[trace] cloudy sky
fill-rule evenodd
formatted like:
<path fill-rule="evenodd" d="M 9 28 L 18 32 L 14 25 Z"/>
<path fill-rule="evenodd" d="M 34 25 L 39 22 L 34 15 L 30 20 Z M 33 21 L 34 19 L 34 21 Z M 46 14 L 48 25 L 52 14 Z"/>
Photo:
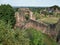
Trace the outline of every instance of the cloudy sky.
<path fill-rule="evenodd" d="M 60 6 L 60 0 L 0 0 L 0 5 L 3 4 L 9 4 L 13 6 L 49 6 L 56 5 Z"/>

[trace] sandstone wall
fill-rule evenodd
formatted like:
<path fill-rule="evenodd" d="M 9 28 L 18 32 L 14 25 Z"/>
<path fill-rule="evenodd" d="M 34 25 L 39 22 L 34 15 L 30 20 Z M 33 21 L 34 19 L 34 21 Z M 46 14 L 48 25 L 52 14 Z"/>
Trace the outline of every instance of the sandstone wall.
<path fill-rule="evenodd" d="M 45 33 L 47 29 L 47 25 L 42 23 L 36 22 L 38 21 L 32 20 L 30 19 L 24 26 L 23 24 L 23 28 L 31 28 L 31 27 L 41 31 L 44 33 Z"/>

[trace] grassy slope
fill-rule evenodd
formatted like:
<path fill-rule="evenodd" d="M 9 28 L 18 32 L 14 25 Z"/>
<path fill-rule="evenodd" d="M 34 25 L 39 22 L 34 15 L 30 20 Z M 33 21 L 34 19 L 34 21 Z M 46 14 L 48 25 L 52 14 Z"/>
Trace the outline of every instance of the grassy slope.
<path fill-rule="evenodd" d="M 52 24 L 57 23 L 57 22 L 59 18 L 55 17 L 47 17 L 49 18 L 44 18 L 40 19 L 40 21 L 44 21 L 43 22 Z"/>

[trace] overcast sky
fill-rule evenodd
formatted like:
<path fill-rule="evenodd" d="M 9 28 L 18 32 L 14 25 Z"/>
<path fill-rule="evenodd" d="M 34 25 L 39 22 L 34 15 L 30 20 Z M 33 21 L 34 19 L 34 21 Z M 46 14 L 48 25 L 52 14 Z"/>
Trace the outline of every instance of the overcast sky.
<path fill-rule="evenodd" d="M 49 6 L 56 5 L 60 6 L 60 0 L 0 0 L 0 4 L 9 4 L 13 6 Z"/>

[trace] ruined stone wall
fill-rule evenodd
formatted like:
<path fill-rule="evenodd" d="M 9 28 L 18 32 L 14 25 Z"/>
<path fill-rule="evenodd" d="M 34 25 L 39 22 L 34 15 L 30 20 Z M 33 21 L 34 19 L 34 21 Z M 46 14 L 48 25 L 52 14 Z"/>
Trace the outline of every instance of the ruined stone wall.
<path fill-rule="evenodd" d="M 26 20 L 24 16 L 23 17 L 23 12 L 17 12 L 19 11 L 15 12 L 15 15 L 16 23 L 14 27 L 14 28 L 19 27 L 21 27 L 24 23 Z"/>
<path fill-rule="evenodd" d="M 44 33 L 45 33 L 47 29 L 47 25 L 46 25 L 42 23 L 36 22 L 38 21 L 32 20 L 31 19 L 22 27 L 25 28 L 31 28 L 31 27 L 41 31 Z"/>
<path fill-rule="evenodd" d="M 59 42 L 60 40 L 60 18 L 58 22 L 57 21 L 56 30 L 56 41 Z"/>
<path fill-rule="evenodd" d="M 49 24 L 47 29 L 48 35 L 52 37 L 53 38 L 57 37 L 56 36 L 57 31 L 56 30 L 56 24 Z"/>
<path fill-rule="evenodd" d="M 50 25 L 43 23 L 35 21 L 37 20 L 32 20 L 30 19 L 24 26 L 23 24 L 23 28 L 33 28 L 38 30 L 43 32 L 41 33 L 44 33 L 48 35 L 54 39 L 55 39 L 59 31 L 56 30 L 57 23 L 55 24 L 48 24 Z"/>

